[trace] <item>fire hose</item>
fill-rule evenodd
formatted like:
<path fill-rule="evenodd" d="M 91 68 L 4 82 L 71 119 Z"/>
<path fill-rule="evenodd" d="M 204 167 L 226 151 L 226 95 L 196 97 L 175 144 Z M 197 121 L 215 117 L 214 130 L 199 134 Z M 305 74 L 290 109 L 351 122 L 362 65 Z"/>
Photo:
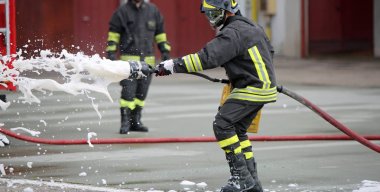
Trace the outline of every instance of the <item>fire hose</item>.
<path fill-rule="evenodd" d="M 341 123 L 324 111 L 305 98 L 289 90 L 282 86 L 278 86 L 277 92 L 282 93 L 299 102 L 310 109 L 346 135 L 315 135 L 293 136 L 250 136 L 249 139 L 255 141 L 299 141 L 322 140 L 355 140 L 368 148 L 380 153 L 380 146 L 373 143 L 369 140 L 380 140 L 380 135 L 360 135 Z M 121 138 L 99 139 L 92 139 L 90 144 L 132 144 L 155 143 L 171 143 L 180 142 L 184 143 L 191 142 L 214 142 L 216 141 L 215 137 L 191 137 L 187 138 Z M 36 143 L 55 145 L 71 145 L 88 144 L 89 141 L 85 139 L 71 140 L 57 140 L 38 138 L 22 135 L 16 133 L 0 127 L 0 132 L 16 139 Z M 192 75 L 198 76 L 213 82 L 229 83 L 229 80 L 212 78 L 204 74 L 198 73 L 189 73 Z"/>

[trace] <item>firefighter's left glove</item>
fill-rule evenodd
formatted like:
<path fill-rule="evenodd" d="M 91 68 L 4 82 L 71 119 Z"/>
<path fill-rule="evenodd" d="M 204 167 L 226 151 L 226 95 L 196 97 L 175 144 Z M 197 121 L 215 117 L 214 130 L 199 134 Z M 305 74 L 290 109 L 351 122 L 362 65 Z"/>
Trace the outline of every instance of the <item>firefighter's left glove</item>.
<path fill-rule="evenodd" d="M 142 61 L 128 61 L 128 62 L 130 65 L 130 74 L 129 78 L 132 79 L 139 79 L 147 77 L 152 74 L 152 70 L 151 66 Z"/>
<path fill-rule="evenodd" d="M 8 139 L 5 135 L 1 134 L 0 135 L 0 147 L 4 147 L 5 145 L 9 145 L 9 143 L 10 143 Z"/>
<path fill-rule="evenodd" d="M 166 76 L 170 75 L 174 73 L 174 62 L 171 58 L 170 60 L 167 60 L 162 62 L 158 65 L 157 65 L 155 69 L 156 75 L 157 76 Z"/>

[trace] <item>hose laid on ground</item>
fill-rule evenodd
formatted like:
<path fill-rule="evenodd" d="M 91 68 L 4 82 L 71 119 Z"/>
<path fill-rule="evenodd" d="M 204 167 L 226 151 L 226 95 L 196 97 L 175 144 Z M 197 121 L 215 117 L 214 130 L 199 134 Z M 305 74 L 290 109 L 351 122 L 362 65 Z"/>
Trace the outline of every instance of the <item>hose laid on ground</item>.
<path fill-rule="evenodd" d="M 380 140 L 380 135 L 362 136 L 356 133 L 338 121 L 318 107 L 306 99 L 282 86 L 278 86 L 278 92 L 282 93 L 294 99 L 309 108 L 341 131 L 347 135 L 319 135 L 297 136 L 254 136 L 249 137 L 250 140 L 259 141 L 297 141 L 320 140 L 355 140 L 369 148 L 379 153 L 380 153 L 380 146 L 376 145 L 368 140 Z M 195 137 L 191 138 L 125 138 L 103 139 L 92 139 L 90 144 L 116 144 L 139 143 L 162 143 L 185 142 L 214 142 L 217 140 L 213 137 Z M 83 139 L 75 140 L 55 140 L 31 137 L 15 133 L 6 129 L 0 128 L 0 133 L 13 137 L 17 139 L 36 143 L 58 145 L 67 145 L 88 144 L 88 140 Z M 216 79 L 200 73 L 190 73 L 190 74 L 201 77 L 213 82 L 229 83 L 229 81 L 224 79 Z"/>
<path fill-rule="evenodd" d="M 352 138 L 371 149 L 379 153 L 380 153 L 380 146 L 373 143 L 364 137 L 353 131 L 341 123 L 324 111 L 317 106 L 315 105 L 305 98 L 289 90 L 282 86 L 278 86 L 278 92 L 282 93 L 294 99 L 310 109 L 320 116 L 332 125 L 347 135 Z"/>
<path fill-rule="evenodd" d="M 121 138 L 99 139 L 91 139 L 91 144 L 133 144 L 156 143 L 173 143 L 206 142 L 215 142 L 217 138 L 213 137 L 190 137 L 186 138 Z M 352 138 L 345 135 L 307 135 L 303 136 L 250 136 L 249 139 L 253 141 L 300 141 L 323 140 L 330 140 L 328 141 L 337 140 L 353 140 Z M 6 129 L 0 127 L 0 133 L 7 135 L 16 139 L 34 143 L 54 145 L 71 145 L 88 144 L 88 140 L 84 139 L 70 140 L 65 139 L 63 140 L 58 140 L 46 139 L 28 136 L 22 135 Z M 380 135 L 369 135 L 364 137 L 369 140 L 380 140 Z"/>

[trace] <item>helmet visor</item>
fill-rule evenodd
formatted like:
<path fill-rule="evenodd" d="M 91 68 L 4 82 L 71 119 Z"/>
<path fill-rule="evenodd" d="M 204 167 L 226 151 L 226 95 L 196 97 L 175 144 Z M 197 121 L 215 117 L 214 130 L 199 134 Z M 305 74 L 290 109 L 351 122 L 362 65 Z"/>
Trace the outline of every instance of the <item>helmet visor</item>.
<path fill-rule="evenodd" d="M 218 27 L 222 22 L 223 24 L 224 15 L 225 11 L 222 9 L 214 9 L 210 10 L 205 10 L 205 12 L 204 12 L 210 23 L 213 27 Z"/>

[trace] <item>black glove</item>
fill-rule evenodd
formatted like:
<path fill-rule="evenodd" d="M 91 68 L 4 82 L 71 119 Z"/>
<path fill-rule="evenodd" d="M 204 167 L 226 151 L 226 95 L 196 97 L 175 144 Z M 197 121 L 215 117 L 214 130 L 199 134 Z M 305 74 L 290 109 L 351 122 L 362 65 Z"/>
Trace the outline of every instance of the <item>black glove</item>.
<path fill-rule="evenodd" d="M 114 52 L 108 51 L 107 54 L 107 59 L 114 61 L 117 60 L 116 52 Z"/>
<path fill-rule="evenodd" d="M 128 62 L 130 65 L 130 74 L 129 78 L 132 79 L 140 79 L 148 76 L 151 75 L 152 71 L 152 70 L 151 66 L 142 61 L 128 61 Z"/>
<path fill-rule="evenodd" d="M 174 73 L 174 62 L 171 58 L 170 60 L 167 60 L 162 62 L 158 65 L 157 65 L 155 69 L 156 73 L 156 76 L 165 76 L 170 75 Z"/>
<path fill-rule="evenodd" d="M 161 55 L 161 60 L 164 61 L 169 60 L 170 59 L 170 55 L 169 52 L 162 52 Z"/>

